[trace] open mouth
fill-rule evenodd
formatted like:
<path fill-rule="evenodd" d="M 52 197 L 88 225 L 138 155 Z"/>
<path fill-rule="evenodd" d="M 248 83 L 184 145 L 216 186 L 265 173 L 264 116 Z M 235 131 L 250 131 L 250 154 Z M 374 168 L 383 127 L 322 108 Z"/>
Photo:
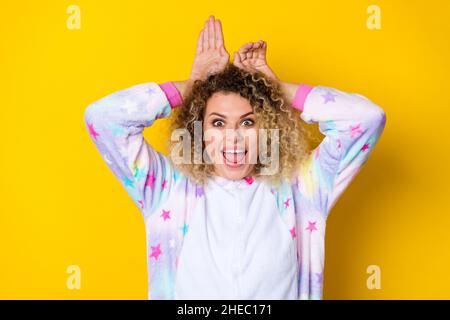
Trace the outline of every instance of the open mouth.
<path fill-rule="evenodd" d="M 243 149 L 224 149 L 222 152 L 225 161 L 224 161 L 227 166 L 234 167 L 238 167 L 244 164 L 245 157 L 247 153 L 247 150 Z"/>

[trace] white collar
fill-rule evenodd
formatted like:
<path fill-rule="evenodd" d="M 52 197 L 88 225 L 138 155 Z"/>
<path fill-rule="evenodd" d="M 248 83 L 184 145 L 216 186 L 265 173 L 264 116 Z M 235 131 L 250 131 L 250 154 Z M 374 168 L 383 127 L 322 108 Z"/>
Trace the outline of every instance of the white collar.
<path fill-rule="evenodd" d="M 251 175 L 249 175 L 241 179 L 233 180 L 225 178 L 221 176 L 213 175 L 210 176 L 210 181 L 212 181 L 218 185 L 228 190 L 233 189 L 243 189 L 248 188 L 260 182 L 256 179 L 258 178 Z"/>

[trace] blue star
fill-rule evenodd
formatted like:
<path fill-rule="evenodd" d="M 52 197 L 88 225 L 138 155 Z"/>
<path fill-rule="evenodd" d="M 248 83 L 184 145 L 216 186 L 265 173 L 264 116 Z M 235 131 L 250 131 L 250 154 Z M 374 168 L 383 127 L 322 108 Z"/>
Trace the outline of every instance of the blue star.
<path fill-rule="evenodd" d="M 134 174 L 134 177 L 138 180 L 143 179 L 141 178 L 146 177 L 146 174 L 143 168 L 140 168 L 136 166 Z"/>
<path fill-rule="evenodd" d="M 111 130 L 114 136 L 118 136 L 123 135 L 124 131 L 123 127 L 120 126 L 115 124 L 111 124 L 110 127 Z"/>
<path fill-rule="evenodd" d="M 133 188 L 134 188 L 134 184 L 132 180 L 131 180 L 127 177 L 125 177 L 124 176 L 123 181 L 126 187 L 127 186 Z"/>
<path fill-rule="evenodd" d="M 184 237 L 188 231 L 188 226 L 185 222 L 182 228 L 181 227 Z"/>

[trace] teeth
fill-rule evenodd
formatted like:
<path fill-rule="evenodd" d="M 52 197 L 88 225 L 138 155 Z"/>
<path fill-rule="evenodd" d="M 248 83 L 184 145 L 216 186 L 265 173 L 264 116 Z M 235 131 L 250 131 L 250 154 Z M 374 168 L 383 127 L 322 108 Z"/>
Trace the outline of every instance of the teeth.
<path fill-rule="evenodd" d="M 222 152 L 229 153 L 245 153 L 245 150 L 225 150 Z"/>

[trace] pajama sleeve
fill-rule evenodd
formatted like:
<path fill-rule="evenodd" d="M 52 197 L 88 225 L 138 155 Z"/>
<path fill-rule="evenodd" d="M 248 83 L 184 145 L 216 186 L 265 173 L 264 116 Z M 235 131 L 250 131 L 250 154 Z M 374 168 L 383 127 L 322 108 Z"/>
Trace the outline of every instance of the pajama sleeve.
<path fill-rule="evenodd" d="M 160 203 L 166 199 L 174 182 L 174 173 L 171 165 L 166 157 L 152 148 L 143 136 L 143 129 L 152 125 L 156 119 L 170 117 L 172 108 L 165 89 L 154 82 L 140 84 L 112 93 L 89 105 L 86 109 L 84 115 L 85 124 L 90 135 L 105 162 L 143 214 L 144 218 L 148 217 Z"/>
<path fill-rule="evenodd" d="M 347 93 L 331 87 L 300 85 L 294 99 L 293 106 L 301 111 L 301 118 L 307 123 L 318 123 L 319 129 L 325 136 L 321 143 L 310 153 L 299 171 L 297 178 L 297 187 L 302 196 L 306 197 L 326 218 L 339 197 L 359 171 L 370 155 L 385 127 L 386 117 L 384 110 L 364 96 L 354 93 Z"/>

